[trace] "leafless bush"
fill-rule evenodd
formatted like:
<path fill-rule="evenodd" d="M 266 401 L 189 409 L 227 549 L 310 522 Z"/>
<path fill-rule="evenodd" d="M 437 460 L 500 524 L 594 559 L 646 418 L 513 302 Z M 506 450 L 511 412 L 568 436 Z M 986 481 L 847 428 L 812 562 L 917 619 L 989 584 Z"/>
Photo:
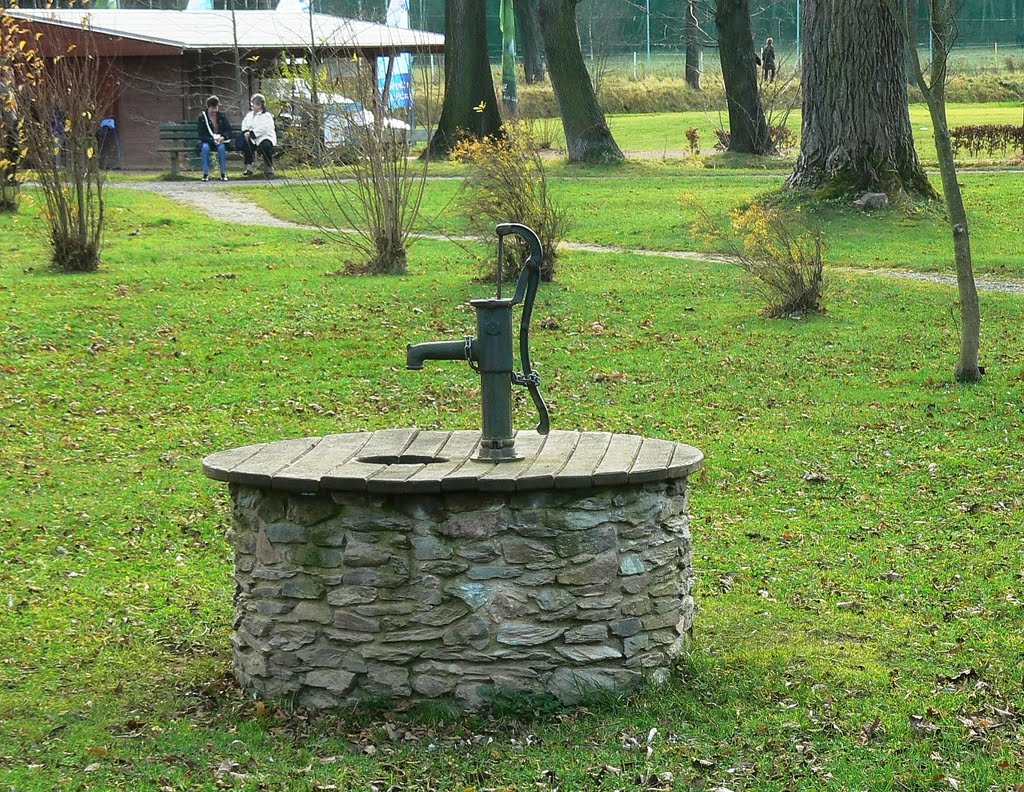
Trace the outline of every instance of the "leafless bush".
<path fill-rule="evenodd" d="M 461 206 L 473 234 L 489 245 L 493 242 L 495 225 L 505 222 L 515 222 L 529 226 L 537 233 L 542 245 L 543 255 L 541 278 L 546 281 L 554 280 L 557 247 L 568 227 L 568 215 L 554 203 L 548 190 L 544 166 L 534 141 L 530 125 L 521 121 L 503 126 L 506 134 L 501 138 L 465 138 L 452 150 L 452 159 L 472 164 L 474 172 L 467 180 L 461 201 Z M 506 260 L 503 264 L 503 274 L 510 280 L 517 279 L 529 251 L 521 244 L 509 244 L 505 249 Z M 488 271 L 481 276 L 491 280 L 497 273 Z"/>
<path fill-rule="evenodd" d="M 820 230 L 809 228 L 800 220 L 780 209 L 756 204 L 745 209 L 733 211 L 730 216 L 730 231 L 726 231 L 700 206 L 691 198 L 683 198 L 681 202 L 685 208 L 694 208 L 698 214 L 693 230 L 706 239 L 715 243 L 750 276 L 754 288 L 767 303 L 763 312 L 765 316 L 772 317 L 824 313 L 824 236 Z"/>
<path fill-rule="evenodd" d="M 351 102 L 335 102 L 319 117 L 293 128 L 291 140 L 296 147 L 321 154 L 317 158 L 316 176 L 301 179 L 301 188 L 291 192 L 288 200 L 313 224 L 332 239 L 356 254 L 361 261 L 346 264 L 346 271 L 373 274 L 405 274 L 407 267 L 407 249 L 414 237 L 413 228 L 419 214 L 429 160 L 411 158 L 408 128 L 398 119 L 389 119 L 380 107 L 371 64 L 361 61 L 354 63 L 352 72 L 342 77 L 319 75 L 318 88 L 326 97 L 346 97 Z M 429 109 L 432 86 L 422 81 L 417 87 L 419 105 Z"/>
<path fill-rule="evenodd" d="M 97 135 L 100 120 L 116 91 L 118 83 L 109 63 L 82 49 L 82 45 L 73 43 L 75 31 L 70 31 L 65 40 L 60 32 L 51 32 L 39 45 L 55 55 L 44 60 L 39 53 L 12 63 L 15 106 L 21 129 L 23 150 L 33 169 L 44 199 L 44 215 L 50 235 L 52 267 L 61 271 L 95 271 L 99 266 L 104 220 L 103 184 L 105 176 L 100 164 Z"/>

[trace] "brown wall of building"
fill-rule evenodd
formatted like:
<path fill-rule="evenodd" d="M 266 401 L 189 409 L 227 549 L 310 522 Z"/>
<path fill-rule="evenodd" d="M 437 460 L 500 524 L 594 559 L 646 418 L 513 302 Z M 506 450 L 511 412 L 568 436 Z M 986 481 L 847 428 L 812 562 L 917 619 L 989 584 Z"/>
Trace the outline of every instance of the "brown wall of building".
<path fill-rule="evenodd" d="M 164 57 L 128 57 L 119 59 L 122 80 L 117 125 L 123 152 L 123 168 L 170 169 L 170 155 L 156 150 L 172 143 L 159 141 L 159 126 L 164 123 L 198 119 L 210 94 L 216 94 L 220 100 L 220 105 L 235 130 L 239 129 L 243 115 L 248 112 L 250 91 L 258 89 L 258 85 L 250 83 L 250 75 L 244 74 L 242 80 L 243 97 L 239 99 L 232 52 L 188 52 L 180 56 Z"/>
<path fill-rule="evenodd" d="M 123 168 L 154 168 L 169 169 L 169 155 L 156 150 L 164 145 L 159 138 L 159 128 L 162 123 L 182 121 L 186 117 L 183 99 L 182 57 L 170 57 L 122 58 L 120 65 L 122 73 L 122 84 L 117 123 L 123 154 Z"/>

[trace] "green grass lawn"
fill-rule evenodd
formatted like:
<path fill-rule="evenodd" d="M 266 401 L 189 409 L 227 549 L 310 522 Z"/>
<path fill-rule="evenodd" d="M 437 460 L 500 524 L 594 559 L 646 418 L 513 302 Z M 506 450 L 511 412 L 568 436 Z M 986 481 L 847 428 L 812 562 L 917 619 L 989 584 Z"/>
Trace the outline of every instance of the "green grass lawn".
<path fill-rule="evenodd" d="M 396 426 L 474 428 L 477 418 L 473 378 L 465 366 L 438 364 L 418 373 L 404 371 L 405 343 L 473 332 L 462 303 L 491 289 L 471 282 L 476 264 L 453 244 L 424 241 L 412 248 L 408 277 L 331 277 L 347 254 L 303 231 L 224 226 L 154 196 L 113 189 L 102 272 L 63 277 L 47 272 L 44 241 L 31 207 L 0 221 L 0 449 L 0 787 L 18 789 L 648 790 L 653 788 L 759 790 L 1009 790 L 1024 782 L 1022 520 L 1024 516 L 1024 342 L 1019 295 L 983 295 L 983 383 L 966 388 L 950 383 L 957 343 L 952 289 L 867 276 L 834 277 L 828 315 L 810 320 L 765 321 L 739 272 L 730 265 L 566 252 L 556 282 L 541 287 L 532 350 L 556 428 L 627 431 L 695 444 L 708 456 L 692 492 L 698 609 L 695 639 L 668 686 L 554 715 L 454 716 L 439 708 L 310 717 L 254 702 L 229 682 L 232 580 L 226 487 L 203 478 L 199 460 L 212 451 L 265 440 Z M 515 422 L 528 426 L 531 408 L 522 403 Z M 602 222 L 622 225 L 615 203 Z"/>
<path fill-rule="evenodd" d="M 675 157 L 678 151 L 690 149 L 685 132 L 691 128 L 698 129 L 701 150 L 713 148 L 717 141 L 714 132 L 715 128 L 728 129 L 728 116 L 725 111 L 709 110 L 704 112 L 658 113 L 609 116 L 608 123 L 616 141 L 623 150 L 659 152 Z M 950 104 L 947 108 L 947 121 L 950 126 L 985 124 L 1018 125 L 1022 124 L 1022 109 L 1020 103 L 979 103 L 975 104 Z M 933 141 L 933 127 L 927 107 L 922 104 L 911 104 L 910 118 L 919 155 L 925 163 L 935 166 L 935 151 Z M 787 115 L 784 108 L 766 108 L 774 125 L 784 120 L 793 133 L 798 146 L 801 121 L 801 111 L 798 105 Z M 552 136 L 556 146 L 564 147 L 564 136 L 558 127 Z M 986 155 L 978 158 L 963 157 L 966 163 L 978 159 L 994 159 Z M 1016 151 L 1016 156 L 1019 164 L 1020 151 Z"/>
<path fill-rule="evenodd" d="M 550 180 L 552 194 L 573 219 L 567 237 L 572 241 L 656 250 L 711 250 L 713 245 L 692 232 L 697 210 L 680 204 L 680 197 L 687 196 L 726 224 L 728 212 L 734 207 L 781 189 L 786 174 L 751 171 L 687 171 L 654 163 L 636 163 L 620 168 L 554 168 Z M 942 203 L 927 207 L 894 207 L 867 214 L 841 203 L 806 207 L 803 212 L 822 229 L 829 247 L 827 259 L 832 265 L 868 268 L 903 268 L 918 271 L 950 272 L 953 268 L 951 238 Z M 1024 227 L 1024 206 L 1019 200 L 1024 173 L 983 171 L 962 173 L 960 179 L 972 227 L 972 247 L 976 271 L 985 274 L 1024 278 L 1024 246 L 1020 245 L 1019 229 Z M 425 195 L 422 229 L 434 233 L 465 234 L 466 225 L 458 206 L 459 180 L 430 181 Z M 299 198 L 310 186 L 282 183 L 268 191 L 265 185 L 237 188 L 241 194 L 279 216 L 299 222 L 311 220 L 299 208 Z M 932 183 L 942 188 L 936 175 Z"/>

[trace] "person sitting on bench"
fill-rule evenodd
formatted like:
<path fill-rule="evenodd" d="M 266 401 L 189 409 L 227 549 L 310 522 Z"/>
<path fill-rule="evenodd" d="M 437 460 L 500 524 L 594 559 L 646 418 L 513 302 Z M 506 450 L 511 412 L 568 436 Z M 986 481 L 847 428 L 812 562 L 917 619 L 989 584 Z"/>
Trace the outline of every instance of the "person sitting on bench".
<path fill-rule="evenodd" d="M 212 150 L 216 150 L 220 169 L 220 178 L 223 182 L 228 180 L 226 172 L 226 145 L 231 136 L 231 127 L 225 113 L 219 111 L 219 98 L 214 95 L 208 98 L 206 104 L 206 111 L 199 116 L 197 124 L 200 155 L 204 182 L 209 180 L 210 162 L 210 155 Z"/>
<path fill-rule="evenodd" d="M 252 166 L 257 149 L 261 155 L 265 164 L 266 176 L 270 178 L 274 177 L 273 158 L 274 148 L 277 143 L 274 116 L 266 109 L 266 100 L 262 94 L 257 93 L 251 97 L 251 110 L 245 117 L 241 126 L 242 133 L 239 138 L 239 147 L 243 154 L 245 165 L 245 176 L 253 176 Z"/>

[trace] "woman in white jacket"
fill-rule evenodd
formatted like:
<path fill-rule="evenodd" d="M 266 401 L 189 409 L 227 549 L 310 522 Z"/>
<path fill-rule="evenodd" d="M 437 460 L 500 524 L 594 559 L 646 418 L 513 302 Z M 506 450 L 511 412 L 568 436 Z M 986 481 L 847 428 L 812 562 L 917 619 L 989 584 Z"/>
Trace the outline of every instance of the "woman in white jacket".
<path fill-rule="evenodd" d="M 240 142 L 245 164 L 244 176 L 253 176 L 252 167 L 257 150 L 265 162 L 267 178 L 271 178 L 275 175 L 273 165 L 273 154 L 277 141 L 275 125 L 273 115 L 267 110 L 265 97 L 258 93 L 251 97 L 251 110 L 244 118 L 241 125 L 242 137 Z"/>

